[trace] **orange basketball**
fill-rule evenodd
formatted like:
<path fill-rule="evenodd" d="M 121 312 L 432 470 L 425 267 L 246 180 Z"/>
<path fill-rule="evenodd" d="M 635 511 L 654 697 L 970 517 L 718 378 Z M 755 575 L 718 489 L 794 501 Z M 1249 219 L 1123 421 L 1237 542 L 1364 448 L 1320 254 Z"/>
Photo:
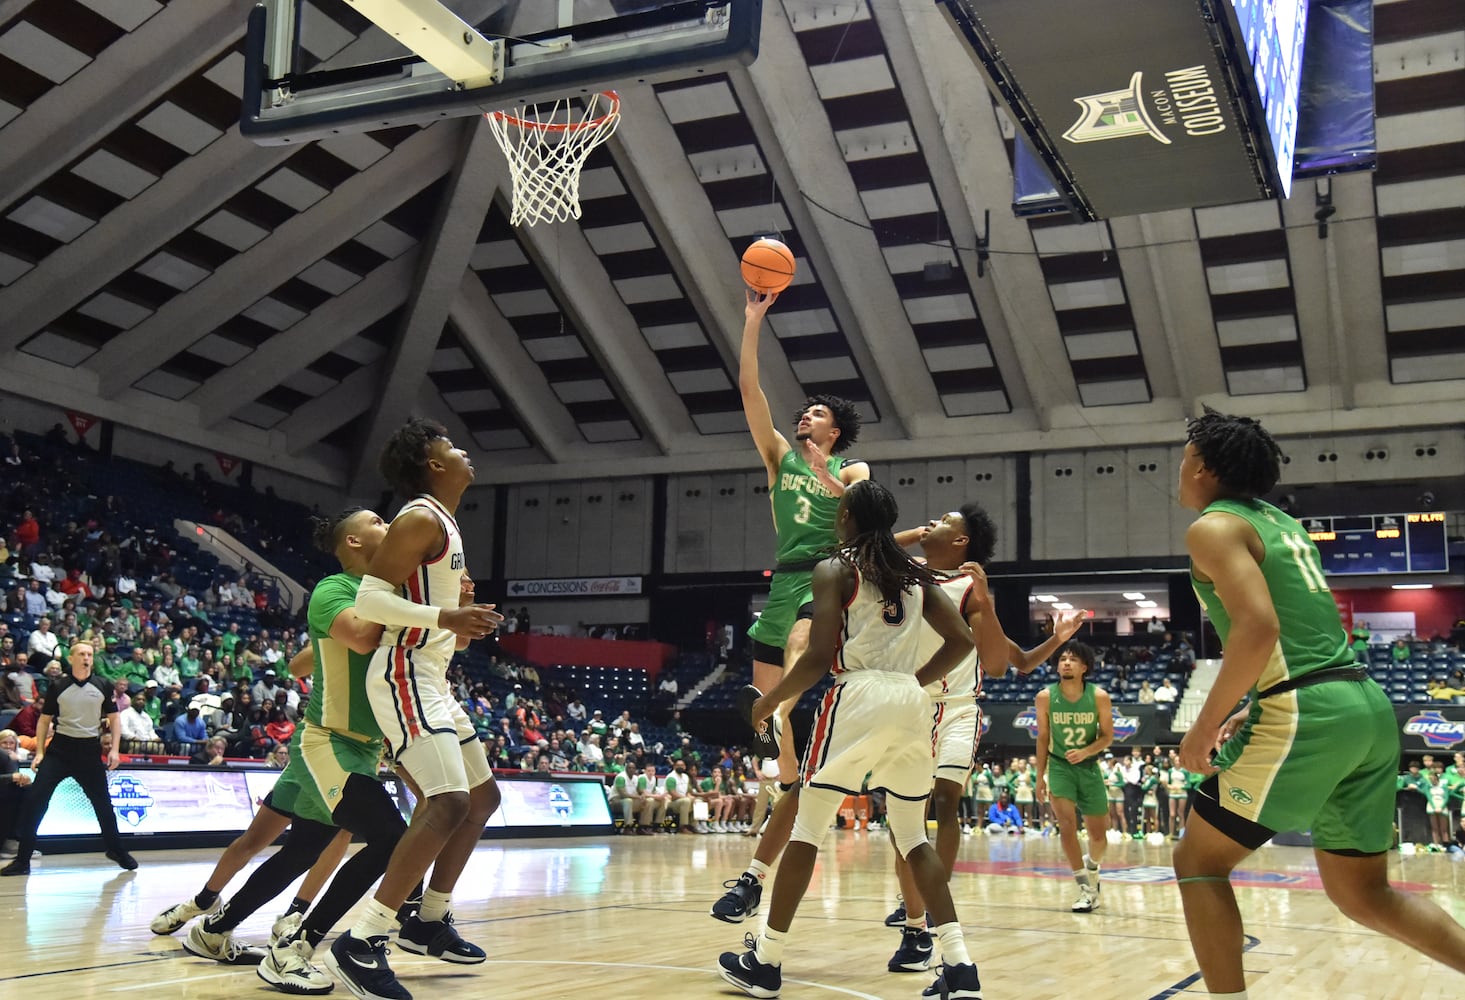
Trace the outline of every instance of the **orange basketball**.
<path fill-rule="evenodd" d="M 741 271 L 745 283 L 756 291 L 765 294 L 781 292 L 788 287 L 796 273 L 796 262 L 793 253 L 784 243 L 772 238 L 761 238 L 748 247 L 742 256 Z"/>

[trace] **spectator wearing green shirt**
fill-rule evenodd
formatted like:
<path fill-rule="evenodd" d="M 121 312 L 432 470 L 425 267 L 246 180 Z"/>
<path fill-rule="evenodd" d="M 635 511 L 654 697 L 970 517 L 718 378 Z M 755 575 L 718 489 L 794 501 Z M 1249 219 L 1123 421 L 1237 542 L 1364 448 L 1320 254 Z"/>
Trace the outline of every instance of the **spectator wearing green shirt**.
<path fill-rule="evenodd" d="M 601 710 L 597 709 L 592 712 L 592 716 L 587 726 L 591 732 L 604 738 L 609 730 L 608 724 L 604 721 Z"/>
<path fill-rule="evenodd" d="M 1351 647 L 1357 660 L 1366 661 L 1368 653 L 1368 648 L 1371 632 L 1367 622 L 1356 623 L 1351 632 L 1353 640 Z"/>
<path fill-rule="evenodd" d="M 1391 647 L 1391 655 L 1394 662 L 1399 663 L 1407 662 L 1411 657 L 1411 650 L 1409 644 L 1402 638 L 1395 640 Z"/>
<path fill-rule="evenodd" d="M 221 638 L 220 647 L 223 653 L 229 655 L 232 661 L 236 648 L 244 641 L 244 637 L 240 634 L 238 622 L 231 622 L 228 629 Z"/>
<path fill-rule="evenodd" d="M 114 679 L 126 679 L 130 686 L 135 685 L 142 688 L 151 677 L 151 669 L 141 648 L 134 646 L 131 657 L 120 665 Z"/>
<path fill-rule="evenodd" d="M 178 659 L 177 666 L 181 682 L 185 683 L 190 682 L 201 673 L 201 662 L 199 652 L 199 648 L 196 644 L 188 646 L 183 656 Z"/>

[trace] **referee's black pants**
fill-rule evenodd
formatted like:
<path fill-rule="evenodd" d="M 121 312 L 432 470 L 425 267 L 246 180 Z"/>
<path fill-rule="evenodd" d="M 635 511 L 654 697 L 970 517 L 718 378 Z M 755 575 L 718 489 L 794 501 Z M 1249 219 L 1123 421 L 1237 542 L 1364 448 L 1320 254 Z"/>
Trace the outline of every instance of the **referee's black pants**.
<path fill-rule="evenodd" d="M 55 735 L 47 748 L 16 826 L 18 845 L 17 861 L 29 862 L 36 845 L 36 832 L 49 807 L 51 798 L 59 785 L 68 777 L 73 778 L 89 801 L 97 818 L 106 851 L 122 851 L 123 847 L 109 792 L 106 767 L 101 758 L 99 739 L 95 737 L 77 738 Z"/>

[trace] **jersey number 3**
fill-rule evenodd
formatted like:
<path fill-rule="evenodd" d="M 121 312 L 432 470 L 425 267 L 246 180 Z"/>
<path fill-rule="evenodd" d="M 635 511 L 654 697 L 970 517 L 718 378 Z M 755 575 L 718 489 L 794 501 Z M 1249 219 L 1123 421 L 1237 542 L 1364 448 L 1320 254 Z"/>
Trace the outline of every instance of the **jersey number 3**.
<path fill-rule="evenodd" d="M 897 627 L 903 624 L 905 620 L 905 610 L 902 601 L 892 606 L 887 604 L 884 608 L 882 619 L 887 625 Z"/>

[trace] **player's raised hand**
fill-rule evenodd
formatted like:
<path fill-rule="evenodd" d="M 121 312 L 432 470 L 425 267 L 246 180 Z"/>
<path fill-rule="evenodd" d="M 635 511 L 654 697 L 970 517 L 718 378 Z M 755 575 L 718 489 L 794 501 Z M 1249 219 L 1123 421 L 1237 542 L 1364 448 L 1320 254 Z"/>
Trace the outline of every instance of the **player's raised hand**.
<path fill-rule="evenodd" d="M 1079 609 L 1062 613 L 1055 616 L 1053 623 L 1053 634 L 1062 642 L 1068 641 L 1089 617 L 1091 612 L 1086 609 Z"/>
<path fill-rule="evenodd" d="M 745 316 L 748 318 L 761 320 L 769 308 L 778 299 L 778 293 L 761 293 L 749 287 L 745 289 L 746 301 Z"/>
<path fill-rule="evenodd" d="M 973 560 L 961 564 L 958 571 L 971 577 L 975 585 L 971 596 L 980 602 L 990 601 L 990 594 L 987 577 L 982 566 Z"/>
<path fill-rule="evenodd" d="M 504 616 L 495 611 L 495 604 L 472 604 L 458 608 L 445 608 L 440 611 L 438 623 L 439 627 L 450 630 L 459 636 L 471 639 L 481 639 L 492 633 L 504 620 Z"/>

